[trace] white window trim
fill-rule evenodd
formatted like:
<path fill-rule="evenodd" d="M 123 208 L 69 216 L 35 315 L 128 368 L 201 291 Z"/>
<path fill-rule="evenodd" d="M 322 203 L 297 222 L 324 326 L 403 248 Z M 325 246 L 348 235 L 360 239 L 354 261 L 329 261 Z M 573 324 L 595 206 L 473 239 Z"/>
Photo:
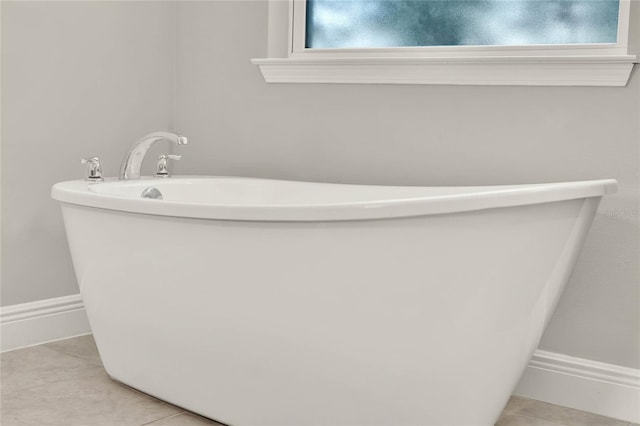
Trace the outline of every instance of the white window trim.
<path fill-rule="evenodd" d="M 342 83 L 397 84 L 486 85 L 579 86 L 625 86 L 637 58 L 634 54 L 637 46 L 629 46 L 630 28 L 636 29 L 640 7 L 631 0 L 620 0 L 618 42 L 614 44 L 533 46 L 518 47 L 508 46 L 474 46 L 365 49 L 304 49 L 306 1 L 302 0 L 269 0 L 269 41 L 268 58 L 251 59 L 259 67 L 267 83 Z"/>

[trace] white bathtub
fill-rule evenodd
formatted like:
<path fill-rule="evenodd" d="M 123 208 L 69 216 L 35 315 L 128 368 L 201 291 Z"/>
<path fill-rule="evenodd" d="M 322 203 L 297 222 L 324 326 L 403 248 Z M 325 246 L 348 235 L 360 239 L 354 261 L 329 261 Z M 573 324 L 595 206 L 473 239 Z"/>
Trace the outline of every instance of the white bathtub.
<path fill-rule="evenodd" d="M 92 184 L 80 180 L 54 185 L 51 195 L 61 203 L 74 266 L 91 326 L 106 370 L 114 379 L 174 404 L 231 425 L 494 425 L 535 349 L 568 278 L 602 195 L 616 191 L 615 180 L 491 187 L 388 187 L 324 184 L 226 177 L 186 177 Z M 142 190 L 153 185 L 165 195 L 163 200 L 140 199 Z"/>

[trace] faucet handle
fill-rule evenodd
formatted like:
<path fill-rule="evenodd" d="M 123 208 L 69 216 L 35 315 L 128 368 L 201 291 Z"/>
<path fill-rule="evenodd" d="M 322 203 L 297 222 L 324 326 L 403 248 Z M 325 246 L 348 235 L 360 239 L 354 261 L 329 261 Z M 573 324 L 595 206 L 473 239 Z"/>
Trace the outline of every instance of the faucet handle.
<path fill-rule="evenodd" d="M 98 182 L 103 181 L 102 172 L 102 168 L 101 163 L 99 157 L 93 157 L 91 158 L 84 158 L 80 160 L 81 164 L 88 164 L 86 171 L 86 175 L 85 180 L 94 182 Z"/>
<path fill-rule="evenodd" d="M 156 177 L 169 177 L 168 160 L 181 160 L 182 156 L 180 155 L 167 154 L 163 154 L 158 157 L 158 160 L 156 170 Z"/>

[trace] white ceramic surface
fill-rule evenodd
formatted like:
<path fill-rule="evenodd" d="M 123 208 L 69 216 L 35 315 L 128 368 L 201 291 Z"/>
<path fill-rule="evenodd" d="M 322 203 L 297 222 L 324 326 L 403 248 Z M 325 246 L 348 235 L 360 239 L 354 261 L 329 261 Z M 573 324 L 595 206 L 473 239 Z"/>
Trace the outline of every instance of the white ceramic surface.
<path fill-rule="evenodd" d="M 616 181 L 608 180 L 534 185 L 444 188 L 341 185 L 218 177 L 187 177 L 175 179 L 91 184 L 78 180 L 54 185 L 52 196 L 61 202 L 69 243 L 84 302 L 104 365 L 112 377 L 140 390 L 227 424 L 241 425 L 494 425 L 536 346 L 566 282 L 602 195 L 615 191 Z M 150 185 L 160 189 L 165 200 L 139 199 L 139 194 Z"/>

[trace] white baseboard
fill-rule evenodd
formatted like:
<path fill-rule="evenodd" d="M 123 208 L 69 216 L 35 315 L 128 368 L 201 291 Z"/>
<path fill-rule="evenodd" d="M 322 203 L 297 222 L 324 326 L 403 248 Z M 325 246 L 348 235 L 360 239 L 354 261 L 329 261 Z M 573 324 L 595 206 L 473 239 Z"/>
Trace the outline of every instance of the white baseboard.
<path fill-rule="evenodd" d="M 537 350 L 529 364 L 514 394 L 520 396 L 635 423 L 640 423 L 640 370 L 539 350 Z"/>
<path fill-rule="evenodd" d="M 538 350 L 527 367 L 515 392 L 516 395 L 635 423 L 640 423 L 640 370 L 624 367 Z M 1 351 L 6 351 L 85 334 L 91 332 L 80 294 L 67 296 L 0 308 Z"/>
<path fill-rule="evenodd" d="M 91 332 L 80 294 L 72 295 L 4 307 L 0 308 L 0 351 L 2 352 L 80 335 L 86 334 Z"/>

